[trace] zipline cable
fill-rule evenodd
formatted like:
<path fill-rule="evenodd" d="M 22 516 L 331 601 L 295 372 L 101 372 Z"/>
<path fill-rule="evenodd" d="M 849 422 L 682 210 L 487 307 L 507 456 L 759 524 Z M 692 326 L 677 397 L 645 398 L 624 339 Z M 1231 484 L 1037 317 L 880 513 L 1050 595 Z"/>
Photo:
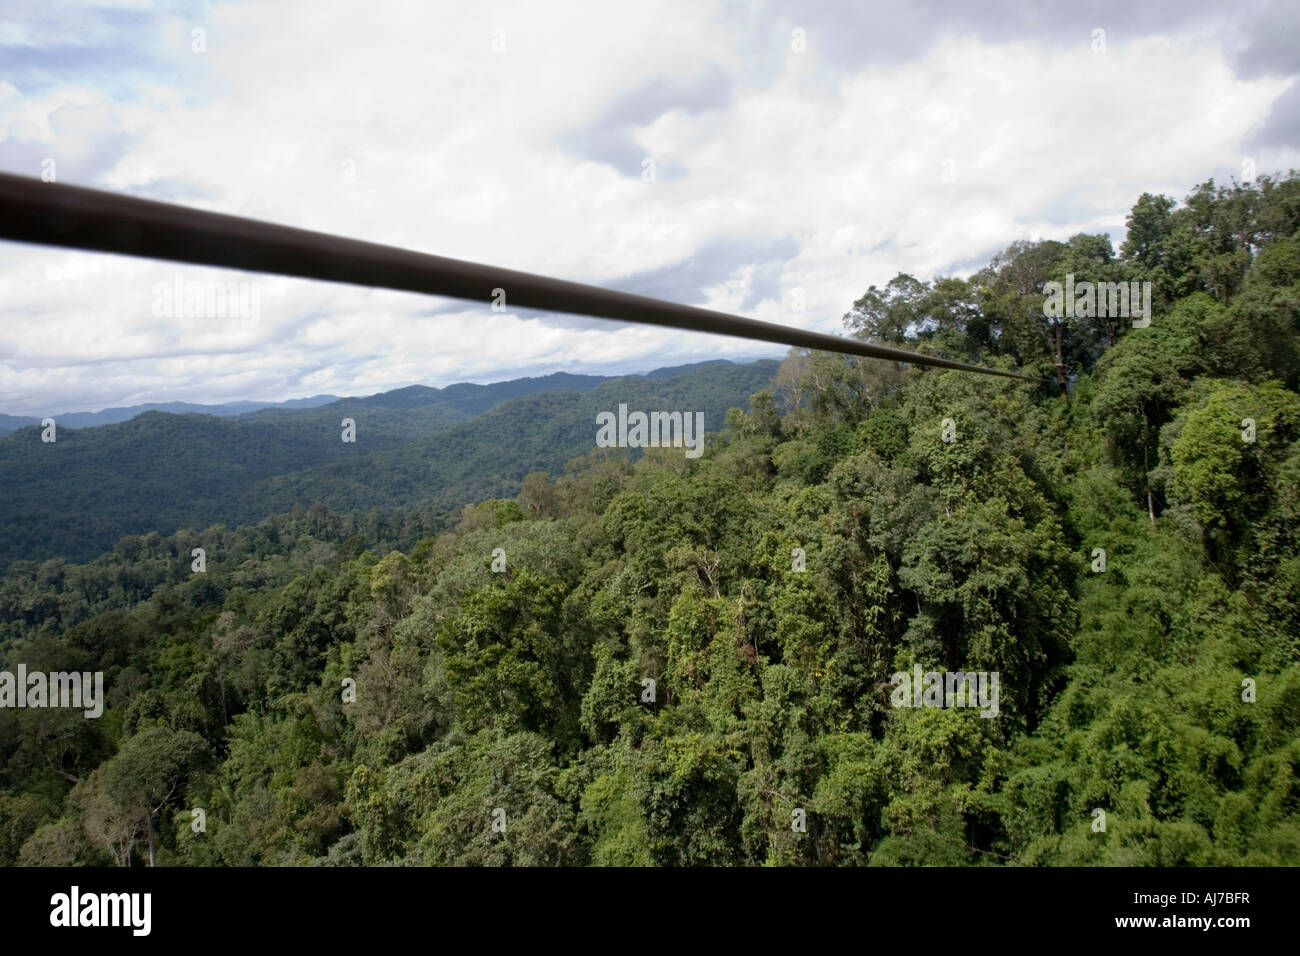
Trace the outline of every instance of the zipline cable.
<path fill-rule="evenodd" d="M 737 337 L 791 346 L 1039 382 L 1038 378 L 840 337 L 578 283 L 239 217 L 103 191 L 0 173 L 0 239 L 152 258 L 405 291 L 483 302 L 493 302 L 497 288 L 503 290 L 508 305 Z"/>

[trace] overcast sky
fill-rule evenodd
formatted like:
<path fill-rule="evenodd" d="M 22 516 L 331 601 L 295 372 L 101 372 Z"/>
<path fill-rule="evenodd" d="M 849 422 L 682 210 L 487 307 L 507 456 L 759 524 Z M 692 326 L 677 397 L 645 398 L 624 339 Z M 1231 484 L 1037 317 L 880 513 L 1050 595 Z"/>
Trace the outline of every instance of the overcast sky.
<path fill-rule="evenodd" d="M 122 192 L 596 284 L 836 334 L 854 299 L 902 270 L 924 278 L 969 274 L 1013 241 L 1107 231 L 1119 245 L 1128 208 L 1144 190 L 1183 197 L 1197 182 L 1300 168 L 1300 4 L 1256 2 L 1081 3 L 869 2 L 382 2 L 87 3 L 6 0 L 0 11 L 0 170 Z M 739 340 L 578 318 L 504 312 L 465 302 L 0 242 L 0 412 L 37 415 L 157 401 L 278 400 L 321 393 L 364 394 L 417 383 L 487 382 L 560 370 L 610 374 L 715 358 L 779 357 L 786 351 Z M 158 315 L 158 283 L 248 281 L 258 297 L 258 321 Z"/>

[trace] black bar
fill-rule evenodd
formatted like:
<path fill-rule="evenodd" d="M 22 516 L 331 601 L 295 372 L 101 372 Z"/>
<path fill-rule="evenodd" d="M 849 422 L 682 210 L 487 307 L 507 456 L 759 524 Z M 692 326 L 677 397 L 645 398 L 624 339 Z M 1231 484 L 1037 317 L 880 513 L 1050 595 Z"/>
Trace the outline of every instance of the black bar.
<path fill-rule="evenodd" d="M 802 330 L 699 308 L 537 275 L 113 193 L 0 173 L 0 238 L 12 240 L 399 290 L 484 302 L 493 300 L 493 289 L 504 288 L 508 305 L 646 324 L 949 369 L 1038 381 L 1032 377 L 836 336 Z"/>
<path fill-rule="evenodd" d="M 0 869 L 0 887 L 5 903 L 4 940 L 17 951 L 18 942 L 134 945 L 138 938 L 129 927 L 54 926 L 56 895 L 119 893 L 150 893 L 150 939 L 170 950 L 202 943 L 246 949 L 254 941 L 292 943 L 298 953 L 320 943 L 331 953 L 348 944 L 375 948 L 391 935 L 422 930 L 431 939 L 452 935 L 480 944 L 514 935 L 666 941 L 676 932 L 775 935 L 835 930 L 861 943 L 900 940 L 923 952 L 978 952 L 1000 940 L 1035 937 L 1081 942 L 1130 940 L 1129 946 L 1183 952 L 1189 939 L 1208 939 L 1217 952 L 1249 951 L 1294 929 L 1294 870 L 1286 868 L 994 868 L 574 869 L 531 870 L 271 867 L 259 869 L 130 868 Z M 1187 924 L 1209 918 L 1209 928 Z"/>

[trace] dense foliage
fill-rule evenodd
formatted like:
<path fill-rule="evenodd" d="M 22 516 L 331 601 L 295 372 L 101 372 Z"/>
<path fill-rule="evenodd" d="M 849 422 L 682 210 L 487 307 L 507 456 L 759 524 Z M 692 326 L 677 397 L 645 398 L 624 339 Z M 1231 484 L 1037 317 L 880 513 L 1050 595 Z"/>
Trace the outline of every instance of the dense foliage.
<path fill-rule="evenodd" d="M 56 710 L 0 711 L 0 861 L 33 864 L 157 862 L 180 864 L 1300 864 L 1300 177 L 1196 189 L 1184 204 L 1143 195 L 1118 255 L 1104 235 L 1014 245 L 971 279 L 900 277 L 863 295 L 845 319 L 857 334 L 1050 377 L 1041 385 L 794 351 L 745 411 L 733 410 L 703 459 L 653 449 L 633 463 L 622 450 L 591 450 L 555 476 L 528 474 L 517 495 L 466 507 L 445 532 L 421 536 L 419 516 L 370 528 L 319 507 L 255 527 L 128 539 L 92 565 L 17 563 L 0 585 L 5 667 L 106 671 L 109 705 L 99 721 Z M 1152 281 L 1152 323 L 1043 317 L 1044 285 L 1070 274 L 1096 281 Z M 1000 711 L 893 705 L 893 675 L 913 668 L 1000 673 Z M 214 557 L 205 574 L 188 573 L 190 549 L 201 542 Z M 1057 338 L 1068 394 L 1056 386 Z"/>

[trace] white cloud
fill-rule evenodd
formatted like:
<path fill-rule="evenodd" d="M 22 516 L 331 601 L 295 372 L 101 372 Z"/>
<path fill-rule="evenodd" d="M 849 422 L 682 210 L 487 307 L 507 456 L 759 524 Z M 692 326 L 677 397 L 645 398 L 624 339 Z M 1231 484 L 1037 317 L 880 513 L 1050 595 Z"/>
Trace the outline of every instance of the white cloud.
<path fill-rule="evenodd" d="M 1205 30 L 1128 38 L 1112 29 L 1103 55 L 1081 43 L 943 34 L 918 57 L 848 67 L 819 58 L 815 32 L 804 54 L 792 52 L 784 20 L 736 27 L 721 4 L 369 4 L 287 3 L 218 4 L 201 19 L 181 8 L 147 21 L 128 95 L 104 85 L 92 61 L 44 87 L 20 74 L 0 88 L 0 161 L 10 168 L 45 154 L 104 188 L 176 193 L 177 202 L 602 285 L 678 265 L 717 243 L 794 240 L 777 288 L 763 285 L 756 262 L 737 261 L 701 282 L 682 277 L 681 296 L 694 304 L 737 312 L 755 296 L 752 317 L 831 332 L 864 288 L 904 270 L 925 278 L 982 258 L 1019 238 L 1120 230 L 1128 207 L 1142 190 L 1181 194 L 1217 170 L 1240 168 L 1241 143 L 1293 81 L 1273 73 L 1246 81 L 1233 74 L 1229 50 Z M 627 326 L 592 328 L 491 313 L 486 303 L 432 316 L 428 297 L 0 244 L 0 409 L 15 414 L 88 409 L 151 400 L 281 399 L 322 391 L 355 394 L 408 384 L 511 378 L 515 369 L 643 368 L 756 353 L 755 343 Z M 157 319 L 149 310 L 152 285 L 178 274 L 186 281 L 251 281 L 263 290 L 260 325 Z M 627 155 L 653 157 L 664 175 L 643 183 L 640 162 L 621 169 L 574 152 L 571 136 L 605 117 L 609 137 L 627 136 Z M 618 128 L 610 114 L 650 100 L 667 77 L 736 84 Z M 1298 164 L 1292 148 L 1254 157 L 1261 172 Z M 789 292 L 797 285 L 807 294 L 807 312 L 789 311 Z M 23 43 L 53 42 L 45 26 L 22 34 Z M 206 52 L 190 49 L 194 28 L 206 30 Z M 497 28 L 505 30 L 505 52 L 491 50 Z"/>

